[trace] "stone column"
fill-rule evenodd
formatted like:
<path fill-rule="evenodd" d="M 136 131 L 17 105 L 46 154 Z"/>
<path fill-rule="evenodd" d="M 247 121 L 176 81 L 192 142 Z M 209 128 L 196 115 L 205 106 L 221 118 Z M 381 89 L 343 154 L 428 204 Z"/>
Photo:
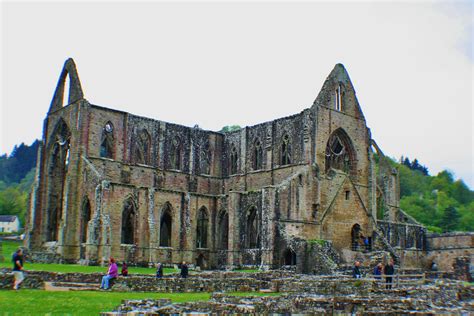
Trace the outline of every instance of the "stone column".
<path fill-rule="evenodd" d="M 262 189 L 262 212 L 261 231 L 262 237 L 261 241 L 262 247 L 262 261 L 261 263 L 263 267 L 271 268 L 273 264 L 273 250 L 275 247 L 275 220 L 274 222 L 275 207 L 276 189 L 273 187 L 266 187 Z"/>
<path fill-rule="evenodd" d="M 228 257 L 228 265 L 241 265 L 240 248 L 240 231 L 239 229 L 240 225 L 239 221 L 240 207 L 240 193 L 231 191 L 229 192 L 228 205 L 229 222 L 228 245 L 229 252 Z"/>

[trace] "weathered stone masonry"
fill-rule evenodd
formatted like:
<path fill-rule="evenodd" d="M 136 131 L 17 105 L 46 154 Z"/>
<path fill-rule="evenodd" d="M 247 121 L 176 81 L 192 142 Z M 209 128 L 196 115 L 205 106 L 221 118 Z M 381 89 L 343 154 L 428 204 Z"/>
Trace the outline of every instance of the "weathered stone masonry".
<path fill-rule="evenodd" d="M 399 205 L 398 172 L 388 166 L 381 151 L 373 141 L 346 70 L 339 63 L 330 74 L 312 106 L 295 115 L 225 133 L 206 131 L 142 117 L 92 104 L 85 99 L 74 62 L 71 58 L 65 62 L 48 114 L 44 122 L 43 141 L 39 153 L 36 179 L 28 225 L 27 244 L 31 251 L 69 262 L 102 263 L 110 256 L 136 264 L 190 262 L 205 268 L 248 264 L 272 267 L 298 264 L 310 258 L 308 241 L 327 239 L 337 251 L 359 252 L 363 249 L 362 237 L 369 237 L 371 245 L 396 255 L 393 244 L 423 249 L 423 242 L 412 242 L 411 235 L 423 241 L 424 229 L 421 225 L 407 225 Z M 386 239 L 385 234 L 391 224 L 406 228 L 405 233 Z M 69 94 L 63 106 L 64 86 L 67 75 L 70 79 Z M 375 168 L 375 158 L 380 159 L 379 168 Z"/>

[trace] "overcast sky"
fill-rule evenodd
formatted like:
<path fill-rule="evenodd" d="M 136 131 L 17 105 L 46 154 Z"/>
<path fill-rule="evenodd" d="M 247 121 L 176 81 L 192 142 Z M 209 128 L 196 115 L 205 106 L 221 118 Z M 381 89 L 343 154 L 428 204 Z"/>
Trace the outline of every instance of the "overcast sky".
<path fill-rule="evenodd" d="M 336 63 L 342 62 L 348 71 L 372 135 L 387 155 L 398 158 L 402 155 L 418 159 L 434 174 L 448 168 L 473 188 L 473 82 L 474 60 L 472 52 L 473 26 L 473 2 L 305 2 L 295 3 L 273 2 L 205 2 L 170 3 L 160 2 L 44 3 L 38 2 L 20 3 L 16 2 L 1 2 L 1 71 L 0 154 L 11 152 L 14 145 L 42 137 L 42 126 L 64 61 L 71 56 L 75 59 L 86 99 L 92 103 L 149 117 L 190 126 L 197 124 L 204 129 L 218 130 L 225 125 L 250 125 L 297 113 L 313 103 L 325 79 Z"/>

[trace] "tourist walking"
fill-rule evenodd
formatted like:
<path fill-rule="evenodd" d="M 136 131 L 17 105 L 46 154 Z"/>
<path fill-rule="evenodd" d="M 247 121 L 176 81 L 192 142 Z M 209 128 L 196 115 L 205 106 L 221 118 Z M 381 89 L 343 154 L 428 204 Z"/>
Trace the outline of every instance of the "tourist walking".
<path fill-rule="evenodd" d="M 383 270 L 383 265 L 382 263 L 378 263 L 375 267 L 373 272 L 374 278 L 378 281 L 382 280 L 381 279 L 381 277 Z"/>
<path fill-rule="evenodd" d="M 118 275 L 118 268 L 116 263 L 115 262 L 114 258 L 110 257 L 109 262 L 109 266 L 108 270 L 107 275 L 103 276 L 100 288 L 105 290 L 109 289 L 109 283 L 111 279 L 115 279 Z"/>
<path fill-rule="evenodd" d="M 124 261 L 121 268 L 121 275 L 124 276 L 128 276 L 128 267 L 125 261 Z"/>
<path fill-rule="evenodd" d="M 353 278 L 357 278 L 357 279 L 361 278 L 360 266 L 360 262 L 358 261 L 356 261 L 353 268 L 352 273 Z"/>
<path fill-rule="evenodd" d="M 162 278 L 163 276 L 163 268 L 161 263 L 158 263 L 156 267 L 157 267 L 156 274 L 156 278 Z"/>
<path fill-rule="evenodd" d="M 391 258 L 388 264 L 385 265 L 384 272 L 386 280 L 386 289 L 392 289 L 392 285 L 393 277 L 395 271 L 394 266 L 394 262 L 393 258 Z"/>
<path fill-rule="evenodd" d="M 183 261 L 180 268 L 181 269 L 181 273 L 180 274 L 182 278 L 187 278 L 188 276 L 188 267 L 185 261 Z"/>
<path fill-rule="evenodd" d="M 13 287 L 14 290 L 18 290 L 18 286 L 22 283 L 24 279 L 23 258 L 23 251 L 20 247 L 13 255 L 12 257 L 14 278 Z"/>

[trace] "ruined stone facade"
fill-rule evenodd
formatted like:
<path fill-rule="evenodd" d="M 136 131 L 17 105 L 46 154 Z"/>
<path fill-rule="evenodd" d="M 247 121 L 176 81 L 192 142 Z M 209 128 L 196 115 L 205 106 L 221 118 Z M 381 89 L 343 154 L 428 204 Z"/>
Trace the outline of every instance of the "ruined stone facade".
<path fill-rule="evenodd" d="M 68 59 L 65 64 L 44 124 L 43 141 L 40 150 L 28 224 L 27 244 L 31 251 L 48 253 L 67 262 L 102 263 L 110 256 L 133 263 L 174 263 L 185 261 L 207 268 L 242 265 L 255 265 L 273 267 L 295 264 L 307 255 L 308 244 L 320 240 L 330 241 L 337 252 L 359 252 L 365 249 L 362 237 L 366 237 L 370 248 L 381 248 L 395 254 L 394 247 L 424 249 L 424 227 L 410 221 L 399 208 L 399 183 L 397 170 L 391 167 L 373 140 L 344 65 L 338 64 L 327 78 L 313 105 L 297 114 L 227 133 L 208 131 L 165 122 L 95 105 L 85 99 L 73 59 Z M 70 78 L 69 95 L 63 100 L 66 76 Z"/>

